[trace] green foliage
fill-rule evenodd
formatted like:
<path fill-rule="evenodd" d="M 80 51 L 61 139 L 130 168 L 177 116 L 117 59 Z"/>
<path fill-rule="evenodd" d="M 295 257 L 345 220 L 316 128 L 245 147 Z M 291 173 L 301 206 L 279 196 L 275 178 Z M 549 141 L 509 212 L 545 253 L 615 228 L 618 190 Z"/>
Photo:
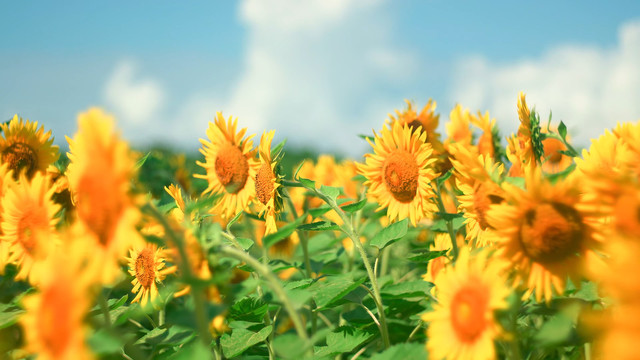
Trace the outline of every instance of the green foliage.
<path fill-rule="evenodd" d="M 408 224 L 408 219 L 405 219 L 398 222 L 392 224 L 386 227 L 376 234 L 370 241 L 370 245 L 375 247 L 381 250 L 382 249 L 405 236 L 407 234 Z"/>
<path fill-rule="evenodd" d="M 223 334 L 220 340 L 223 353 L 227 358 L 235 357 L 241 354 L 249 348 L 265 340 L 271 333 L 273 329 L 273 326 L 269 325 L 263 327 L 260 329 L 255 331 L 242 328 L 237 328 L 232 330 L 231 334 L 227 333 Z"/>

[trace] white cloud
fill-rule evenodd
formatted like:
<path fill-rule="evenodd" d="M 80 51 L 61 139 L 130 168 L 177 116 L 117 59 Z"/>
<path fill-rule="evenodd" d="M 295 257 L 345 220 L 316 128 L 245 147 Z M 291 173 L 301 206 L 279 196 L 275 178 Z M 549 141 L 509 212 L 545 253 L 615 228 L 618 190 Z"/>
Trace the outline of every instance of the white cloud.
<path fill-rule="evenodd" d="M 555 122 L 562 120 L 574 135 L 575 143 L 588 146 L 588 139 L 596 137 L 620 121 L 636 121 L 640 119 L 640 47 L 640 21 L 625 24 L 619 28 L 618 43 L 613 48 L 604 49 L 593 46 L 566 45 L 550 49 L 538 58 L 532 58 L 505 64 L 492 63 L 483 57 L 475 56 L 464 59 L 456 66 L 450 100 L 474 109 L 489 110 L 492 116 L 497 118 L 505 136 L 516 130 L 517 124 L 517 93 L 523 90 L 527 95 L 527 103 L 535 106 L 545 121 L 551 108 Z"/>
<path fill-rule="evenodd" d="M 160 108 L 165 96 L 163 88 L 157 81 L 150 78 L 140 79 L 136 77 L 137 70 L 133 62 L 127 60 L 123 60 L 118 63 L 108 79 L 104 88 L 104 98 L 109 108 L 113 110 L 125 128 L 135 128 L 148 123 Z"/>
<path fill-rule="evenodd" d="M 210 108 L 216 95 L 194 94 L 184 111 L 200 117 L 206 115 L 206 121 L 193 119 L 200 124 L 210 120 L 217 110 L 223 110 L 223 114 L 238 116 L 240 127 L 248 127 L 250 132 L 260 133 L 264 130 L 275 129 L 278 137 L 287 137 L 290 144 L 313 146 L 323 151 L 334 151 L 359 157 L 369 146 L 357 138 L 357 133 L 368 133 L 371 127 L 380 127 L 392 106 L 379 113 L 381 103 L 388 103 L 388 89 L 410 79 L 409 75 L 416 66 L 413 55 L 392 45 L 390 30 L 385 24 L 390 23 L 382 1 L 350 0 L 315 0 L 302 2 L 295 0 L 246 0 L 240 4 L 239 16 L 247 31 L 245 51 L 241 73 L 221 108 Z"/>

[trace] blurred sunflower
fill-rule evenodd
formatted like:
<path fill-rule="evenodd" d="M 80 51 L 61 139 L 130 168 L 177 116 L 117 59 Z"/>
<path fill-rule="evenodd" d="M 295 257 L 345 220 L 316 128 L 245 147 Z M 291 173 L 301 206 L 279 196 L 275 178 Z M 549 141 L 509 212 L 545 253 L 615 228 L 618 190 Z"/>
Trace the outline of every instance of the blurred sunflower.
<path fill-rule="evenodd" d="M 566 169 L 573 164 L 573 157 L 560 153 L 567 150 L 567 148 L 563 142 L 554 138 L 547 138 L 541 141 L 544 149 L 544 159 L 542 166 L 543 171 L 550 174 L 558 173 Z M 544 133 L 548 133 L 547 128 L 543 128 L 541 132 Z M 552 127 L 551 131 L 558 132 Z M 567 141 L 569 141 L 571 137 L 567 136 Z"/>
<path fill-rule="evenodd" d="M 438 276 L 450 263 L 449 259 L 446 255 L 435 258 L 429 261 L 427 265 L 427 272 L 421 277 L 426 281 L 434 283 Z M 429 244 L 429 251 L 435 251 L 450 250 L 452 247 L 452 243 L 449 234 L 443 233 L 436 233 L 433 244 Z"/>
<path fill-rule="evenodd" d="M 365 164 L 357 163 L 358 172 L 367 178 L 364 185 L 369 186 L 368 196 L 380 205 L 378 210 L 386 208 L 388 217 L 392 221 L 408 218 L 414 226 L 422 219 L 432 215 L 436 208 L 430 199 L 435 196 L 430 184 L 437 175 L 433 168 L 434 160 L 431 145 L 425 142 L 427 132 L 413 132 L 409 126 L 395 122 L 390 129 L 383 127 L 380 136 L 374 133 L 375 137 L 375 144 L 368 140 L 375 153 L 365 155 Z"/>
<path fill-rule="evenodd" d="M 580 277 L 585 274 L 588 264 L 598 258 L 593 249 L 599 247 L 594 224 L 598 221 L 597 215 L 586 210 L 577 176 L 571 176 L 553 184 L 542 176 L 541 172 L 539 168 L 526 172 L 526 191 L 504 182 L 506 199 L 504 203 L 491 206 L 487 214 L 488 223 L 496 230 L 491 232 L 493 242 L 498 248 L 498 255 L 510 262 L 517 273 L 516 284 L 525 278 L 527 290 L 523 298 L 528 298 L 534 291 L 537 302 L 544 298 L 548 303 L 553 295 L 552 288 L 560 295 L 564 292 L 567 277 L 573 278 L 578 285 Z"/>
<path fill-rule="evenodd" d="M 483 247 L 489 245 L 490 241 L 486 234 L 492 227 L 487 220 L 487 213 L 492 205 L 503 203 L 505 196 L 504 192 L 500 186 L 504 172 L 504 164 L 495 163 L 489 155 L 478 155 L 475 150 L 460 144 L 453 144 L 450 149 L 452 155 L 451 160 L 456 173 L 456 185 L 463 194 L 458 196 L 459 208 L 466 220 L 467 232 L 466 240 L 478 247 Z"/>
<path fill-rule="evenodd" d="M 485 154 L 497 161 L 496 155 L 499 155 L 500 147 L 500 138 L 498 134 L 498 130 L 495 119 L 491 119 L 488 110 L 483 116 L 479 111 L 477 116 L 471 116 L 471 123 L 482 131 L 476 145 L 480 154 Z"/>
<path fill-rule="evenodd" d="M 43 269 L 38 293 L 26 295 L 22 302 L 26 311 L 19 321 L 24 331 L 25 337 L 25 350 L 31 354 L 37 354 L 37 359 L 89 359 L 93 358 L 86 344 L 85 338 L 87 333 L 83 320 L 91 307 L 92 299 L 90 278 L 81 266 L 84 259 L 77 247 L 70 248 L 58 249 L 43 263 Z M 66 239 L 64 243 L 65 247 L 73 239 Z M 52 241 L 51 238 L 43 241 Z"/>
<path fill-rule="evenodd" d="M 13 182 L 12 171 L 8 169 L 8 164 L 4 163 L 0 165 L 0 199 L 4 198 L 4 195 L 9 184 Z M 0 236 L 0 274 L 3 274 L 6 263 L 7 265 L 8 253 L 8 245 L 10 245 L 5 243 Z M 2 217 L 2 204 L 0 200 L 0 221 Z"/>
<path fill-rule="evenodd" d="M 8 255 L 6 259 L 7 263 L 15 263 L 20 269 L 15 279 L 27 279 L 33 284 L 38 283 L 40 272 L 35 270 L 35 266 L 42 262 L 51 252 L 55 244 L 55 228 L 57 221 L 55 216 L 61 206 L 54 203 L 51 198 L 55 190 L 54 188 L 49 188 L 49 179 L 38 171 L 30 182 L 26 177 L 26 174 L 22 173 L 18 182 L 11 182 L 2 197 L 2 220 L 1 224 L 2 234 L 0 238 L 5 245 Z"/>
<path fill-rule="evenodd" d="M 43 125 L 38 130 L 38 122 L 24 121 L 15 114 L 13 118 L 7 125 L 6 123 L 0 124 L 2 135 L 0 138 L 0 151 L 2 162 L 8 164 L 9 169 L 13 170 L 13 177 L 17 180 L 21 172 L 25 172 L 27 178 L 31 179 L 37 171 L 45 171 L 49 165 L 55 162 L 59 158 L 58 146 L 53 145 L 53 139 L 50 131 L 45 134 Z"/>
<path fill-rule="evenodd" d="M 206 174 L 194 174 L 196 178 L 208 180 L 208 186 L 203 193 L 221 194 L 222 196 L 211 212 L 215 214 L 220 214 L 224 219 L 228 219 L 247 208 L 256 195 L 255 190 L 255 178 L 260 164 L 254 157 L 252 135 L 245 139 L 246 128 L 236 132 L 237 122 L 230 117 L 227 122 L 219 111 L 214 123 L 210 123 L 206 133 L 209 140 L 199 139 L 203 146 L 200 151 L 205 157 L 204 163 L 197 160 L 197 164 L 206 170 Z"/>
<path fill-rule="evenodd" d="M 472 147 L 473 135 L 470 127 L 471 121 L 471 116 L 468 109 L 463 109 L 461 105 L 457 104 L 450 114 L 450 121 L 445 125 L 448 138 L 445 141 L 444 146 L 448 153 L 449 151 L 450 145 L 454 143 L 458 143 L 468 147 Z"/>
<path fill-rule="evenodd" d="M 127 143 L 119 138 L 114 129 L 114 118 L 97 108 L 92 108 L 78 117 L 79 129 L 73 139 L 67 138 L 70 148 L 68 155 L 70 162 L 66 171 L 73 200 L 76 206 L 76 221 L 74 225 L 76 236 L 84 237 L 88 251 L 94 252 L 96 276 L 100 277 L 104 283 L 111 282 L 120 271 L 118 261 L 124 257 L 128 249 L 142 239 L 135 228 L 141 217 L 130 194 L 131 180 L 135 175 L 135 165 Z"/>
<path fill-rule="evenodd" d="M 431 357 L 438 359 L 494 359 L 496 354 L 493 342 L 502 332 L 501 327 L 497 321 L 494 312 L 500 309 L 506 309 L 508 305 L 506 299 L 509 294 L 503 275 L 503 269 L 496 260 L 487 260 L 487 250 L 471 257 L 468 249 L 463 248 L 455 265 L 448 268 L 446 272 L 440 272 L 435 282 L 438 299 L 438 303 L 434 304 L 433 311 L 423 315 L 422 320 L 430 323 L 427 332 L 427 347 Z"/>
<path fill-rule="evenodd" d="M 165 269 L 165 263 L 167 256 L 164 249 L 158 247 L 154 244 L 144 244 L 146 245 L 136 247 L 129 250 L 128 265 L 128 272 L 133 278 L 132 283 L 133 287 L 132 292 L 137 293 L 132 302 L 140 302 L 141 306 L 146 307 L 150 302 L 155 308 L 158 292 L 157 283 L 161 283 L 168 274 L 175 272 L 176 268 L 175 265 Z"/>
<path fill-rule="evenodd" d="M 277 228 L 276 223 L 276 216 L 282 209 L 282 190 L 280 182 L 282 178 L 278 173 L 279 162 L 282 156 L 282 151 L 272 157 L 271 152 L 271 145 L 275 131 L 264 132 L 260 140 L 259 151 L 260 167 L 255 176 L 255 181 L 256 203 L 258 215 L 265 218 L 266 226 L 265 234 L 270 234 L 276 232 Z"/>
<path fill-rule="evenodd" d="M 412 101 L 406 100 L 407 109 L 403 111 L 395 110 L 396 116 L 389 114 L 389 119 L 388 123 L 391 128 L 396 121 L 402 125 L 407 125 L 414 131 L 419 128 L 420 128 L 427 133 L 426 142 L 430 143 L 433 149 L 436 154 L 441 154 L 445 151 L 443 145 L 440 139 L 440 135 L 437 131 L 440 115 L 435 113 L 437 103 L 430 98 L 427 103 L 420 112 L 419 114 L 414 110 Z"/>
<path fill-rule="evenodd" d="M 540 136 L 540 127 L 538 121 L 532 121 L 532 119 L 537 119 L 537 117 L 532 117 L 526 102 L 526 95 L 521 92 L 518 97 L 518 113 L 520 124 L 517 131 L 517 135 L 508 138 L 507 156 L 512 165 L 509 172 L 509 176 L 519 177 L 523 176 L 526 168 L 533 167 L 537 167 L 538 163 L 543 155 L 543 148 Z"/>

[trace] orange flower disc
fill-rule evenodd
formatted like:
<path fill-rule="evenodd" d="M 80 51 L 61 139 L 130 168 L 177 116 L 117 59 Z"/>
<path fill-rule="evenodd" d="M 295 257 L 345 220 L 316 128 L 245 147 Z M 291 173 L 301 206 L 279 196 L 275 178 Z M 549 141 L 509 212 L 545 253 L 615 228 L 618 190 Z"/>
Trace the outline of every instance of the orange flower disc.
<path fill-rule="evenodd" d="M 399 149 L 388 156 L 383 166 L 384 180 L 387 187 L 395 199 L 403 203 L 409 203 L 415 198 L 418 186 L 419 169 L 413 156 L 409 152 Z"/>
<path fill-rule="evenodd" d="M 238 147 L 231 144 L 226 144 L 219 151 L 215 160 L 215 171 L 218 178 L 228 193 L 236 193 L 243 188 L 249 175 L 249 166 L 246 158 Z"/>

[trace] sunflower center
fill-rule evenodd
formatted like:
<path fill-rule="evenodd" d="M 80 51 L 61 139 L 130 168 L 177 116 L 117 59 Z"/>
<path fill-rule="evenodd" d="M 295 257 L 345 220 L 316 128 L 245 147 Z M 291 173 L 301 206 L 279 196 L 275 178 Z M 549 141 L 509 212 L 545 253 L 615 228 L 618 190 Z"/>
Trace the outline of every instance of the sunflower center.
<path fill-rule="evenodd" d="M 542 263 L 551 263 L 562 261 L 579 251 L 584 231 L 580 215 L 573 207 L 560 203 L 553 202 L 542 204 L 526 212 L 524 222 L 520 228 L 519 239 L 525 253 L 533 260 Z"/>
<path fill-rule="evenodd" d="M 422 122 L 418 119 L 415 119 L 413 120 L 407 124 L 414 133 L 416 129 L 423 127 L 423 126 Z"/>
<path fill-rule="evenodd" d="M 215 171 L 218 178 L 228 193 L 237 193 L 243 188 L 247 180 L 249 173 L 249 167 L 247 159 L 239 148 L 228 143 L 227 145 L 222 147 L 218 153 L 215 160 Z"/>
<path fill-rule="evenodd" d="M 417 191 L 418 185 L 419 169 L 413 156 L 408 152 L 404 150 L 397 150 L 390 154 L 383 165 L 384 179 L 388 189 L 395 199 L 403 203 L 411 202 L 415 197 Z"/>
<path fill-rule="evenodd" d="M 24 169 L 28 178 L 32 177 L 37 167 L 38 159 L 37 153 L 27 144 L 16 142 L 2 151 L 2 161 L 9 164 L 9 169 L 14 171 L 13 175 L 16 180 L 23 169 Z"/>
<path fill-rule="evenodd" d="M 43 292 L 38 314 L 39 324 L 39 334 L 44 344 L 51 354 L 55 357 L 63 355 L 72 339 L 74 326 L 72 315 L 72 308 L 69 302 L 69 296 L 67 287 L 59 283 Z"/>
<path fill-rule="evenodd" d="M 492 204 L 500 204 L 504 199 L 501 191 L 499 187 L 492 183 L 479 183 L 475 190 L 473 200 L 473 207 L 477 216 L 478 223 L 483 231 L 489 228 L 493 228 L 488 222 L 486 216 L 489 209 Z"/>
<path fill-rule="evenodd" d="M 561 141 L 552 138 L 548 138 L 543 141 L 544 153 L 548 161 L 554 164 L 557 164 L 561 162 L 563 154 L 559 152 L 566 149 L 564 145 Z"/>
<path fill-rule="evenodd" d="M 143 288 L 150 288 L 155 278 L 155 267 L 154 254 L 152 250 L 148 248 L 144 248 L 138 255 L 135 262 L 135 269 L 136 277 L 140 283 Z"/>
<path fill-rule="evenodd" d="M 485 316 L 488 304 L 488 299 L 485 293 L 474 286 L 467 285 L 459 290 L 454 296 L 451 302 L 451 314 L 452 326 L 459 339 L 464 342 L 472 342 L 479 337 L 487 326 Z"/>
<path fill-rule="evenodd" d="M 273 197 L 274 185 L 273 183 L 274 175 L 270 165 L 266 163 L 264 163 L 256 174 L 255 181 L 256 195 L 258 199 L 262 204 L 266 205 L 271 198 Z"/>

